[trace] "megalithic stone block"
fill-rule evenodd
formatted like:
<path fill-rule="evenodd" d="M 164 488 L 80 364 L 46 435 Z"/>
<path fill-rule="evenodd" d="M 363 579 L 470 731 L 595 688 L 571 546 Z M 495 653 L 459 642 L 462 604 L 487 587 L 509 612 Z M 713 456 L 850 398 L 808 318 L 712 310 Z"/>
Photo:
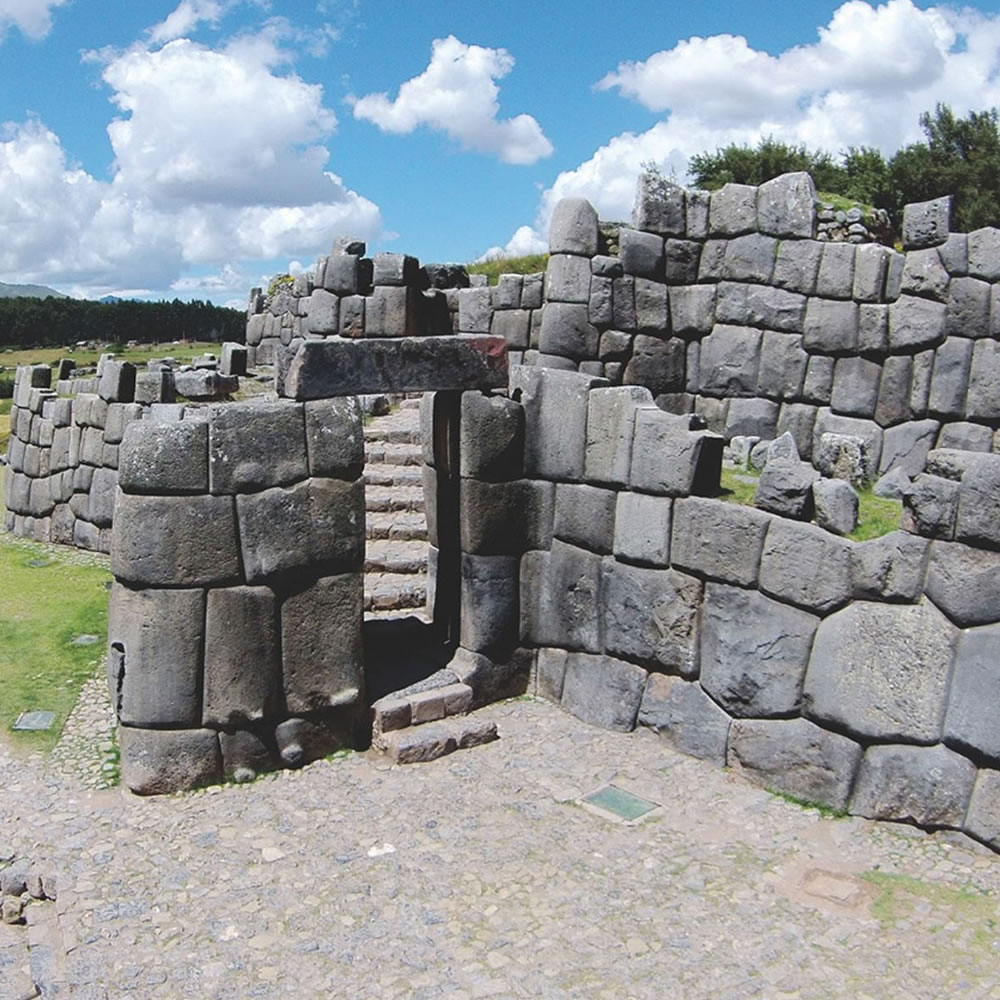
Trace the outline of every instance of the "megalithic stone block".
<path fill-rule="evenodd" d="M 119 733 L 121 752 L 122 778 L 125 784 L 133 793 L 141 795 L 166 794 L 189 790 L 218 782 L 222 775 L 222 763 L 217 732 L 205 729 L 156 730 L 121 727 Z"/>
<path fill-rule="evenodd" d="M 502 336 L 403 337 L 392 339 L 307 341 L 302 344 L 288 368 L 284 383 L 284 396 L 304 400 L 346 395 L 501 388 L 506 386 L 508 378 L 507 347 Z"/>

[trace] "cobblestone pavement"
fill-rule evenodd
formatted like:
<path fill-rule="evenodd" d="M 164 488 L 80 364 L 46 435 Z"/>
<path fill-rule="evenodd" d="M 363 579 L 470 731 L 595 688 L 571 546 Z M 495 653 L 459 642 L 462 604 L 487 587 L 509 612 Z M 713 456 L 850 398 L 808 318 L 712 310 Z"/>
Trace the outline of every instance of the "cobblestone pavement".
<path fill-rule="evenodd" d="M 350 754 L 254 782 L 152 800 L 84 786 L 87 769 L 0 754 L 0 848 L 57 875 L 58 900 L 28 903 L 29 927 L 0 927 L 0 998 L 31 996 L 31 981 L 49 983 L 42 996 L 94 998 L 541 998 L 872 998 L 1000 997 L 997 961 L 1000 859 L 966 841 L 853 818 L 832 819 L 769 794 L 734 775 L 669 750 L 649 731 L 625 735 L 593 729 L 543 702 L 519 698 L 481 711 L 499 724 L 500 741 L 427 764 L 395 767 L 373 754 Z M 631 826 L 580 803 L 580 798 L 610 782 L 660 805 Z M 102 725 L 92 703 L 74 725 Z"/>

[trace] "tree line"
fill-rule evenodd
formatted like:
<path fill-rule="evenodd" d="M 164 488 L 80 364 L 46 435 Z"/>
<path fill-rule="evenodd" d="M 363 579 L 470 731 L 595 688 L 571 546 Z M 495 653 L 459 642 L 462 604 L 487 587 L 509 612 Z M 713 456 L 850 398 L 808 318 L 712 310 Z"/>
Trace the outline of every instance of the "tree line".
<path fill-rule="evenodd" d="M 157 343 L 184 340 L 243 342 L 245 335 L 245 311 L 218 306 L 198 300 L 185 303 L 179 300 L 152 302 L 125 300 L 106 303 L 66 298 L 0 297 L 0 347 L 21 347 L 70 346 L 82 341 L 104 343 Z"/>
<path fill-rule="evenodd" d="M 919 119 L 925 139 L 903 147 L 887 159 L 880 150 L 869 147 L 850 147 L 838 157 L 800 145 L 790 145 L 767 137 L 755 147 L 734 144 L 692 157 L 688 168 L 695 185 L 712 190 L 728 182 L 759 184 L 783 173 L 804 170 L 811 174 L 819 192 L 834 194 L 887 211 L 897 231 L 901 228 L 903 205 L 952 194 L 952 228 L 963 233 L 988 225 L 1000 226 L 1000 118 L 995 107 L 958 118 L 947 104 L 938 104 L 933 112 L 924 112 Z"/>

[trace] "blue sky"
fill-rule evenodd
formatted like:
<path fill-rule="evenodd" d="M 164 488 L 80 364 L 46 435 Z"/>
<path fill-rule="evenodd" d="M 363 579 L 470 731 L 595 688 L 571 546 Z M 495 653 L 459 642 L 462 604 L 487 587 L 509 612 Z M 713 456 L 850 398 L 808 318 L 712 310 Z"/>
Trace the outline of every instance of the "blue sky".
<path fill-rule="evenodd" d="M 0 282 L 42 282 L 76 295 L 130 294 L 243 303 L 248 288 L 273 273 L 305 267 L 339 235 L 363 236 L 372 250 L 400 250 L 430 261 L 469 261 L 488 251 L 522 252 L 544 248 L 549 214 L 560 196 L 588 196 L 604 218 L 627 219 L 639 165 L 651 161 L 684 180 L 689 156 L 733 141 L 753 143 L 764 134 L 837 152 L 849 145 L 876 145 L 888 152 L 920 137 L 917 115 L 944 100 L 961 113 L 1000 104 L 1000 1 L 957 7 L 911 2 L 645 2 L 468 2 L 333 0 L 0 0 Z"/>

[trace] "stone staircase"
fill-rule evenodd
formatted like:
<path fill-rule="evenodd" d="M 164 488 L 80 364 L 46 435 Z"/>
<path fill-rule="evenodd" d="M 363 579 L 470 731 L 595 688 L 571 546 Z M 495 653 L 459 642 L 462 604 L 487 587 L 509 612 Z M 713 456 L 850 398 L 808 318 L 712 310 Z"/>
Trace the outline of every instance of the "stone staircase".
<path fill-rule="evenodd" d="M 365 619 L 397 616 L 401 613 L 422 615 L 426 600 L 427 540 L 422 481 L 422 451 L 420 443 L 419 403 L 418 399 L 403 399 L 399 408 L 387 415 L 372 418 L 364 430 L 366 453 L 365 477 L 366 496 Z"/>

